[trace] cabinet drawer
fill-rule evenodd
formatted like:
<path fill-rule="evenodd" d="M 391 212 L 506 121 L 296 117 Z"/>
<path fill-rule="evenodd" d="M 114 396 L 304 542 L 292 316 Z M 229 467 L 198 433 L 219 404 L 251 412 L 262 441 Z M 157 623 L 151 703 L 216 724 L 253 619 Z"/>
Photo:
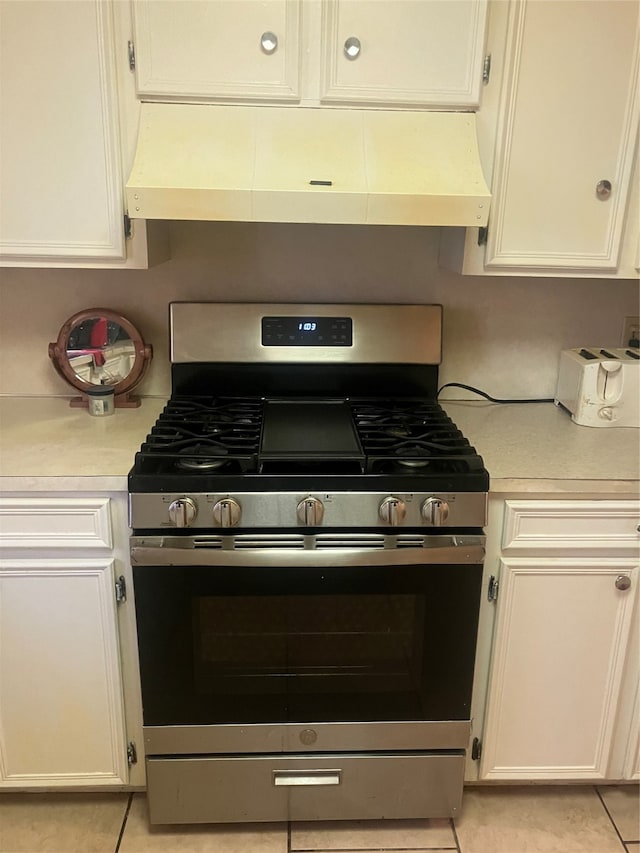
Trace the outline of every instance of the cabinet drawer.
<path fill-rule="evenodd" d="M 502 548 L 505 553 L 543 552 L 548 553 L 569 549 L 573 552 L 587 552 L 595 554 L 628 553 L 632 555 L 638 554 L 640 514 L 640 502 L 633 500 L 609 501 L 566 501 L 560 500 L 526 501 L 506 501 Z"/>
<path fill-rule="evenodd" d="M 0 548 L 111 548 L 112 544 L 112 535 L 109 498 L 0 498 Z"/>
<path fill-rule="evenodd" d="M 448 817 L 456 814 L 461 802 L 464 754 L 392 754 L 382 755 L 337 754 L 324 758 L 301 756 L 257 756 L 230 758 L 206 757 L 182 758 L 150 758 L 146 763 L 151 823 L 398 818 L 420 817 L 425 814 L 435 817 Z"/>

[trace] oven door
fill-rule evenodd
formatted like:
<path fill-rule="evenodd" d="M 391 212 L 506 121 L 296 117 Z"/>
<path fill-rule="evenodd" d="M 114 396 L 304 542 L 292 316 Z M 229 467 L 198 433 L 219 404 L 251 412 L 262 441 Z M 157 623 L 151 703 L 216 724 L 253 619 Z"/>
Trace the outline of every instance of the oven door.
<path fill-rule="evenodd" d="M 134 578 L 145 734 L 147 754 L 319 751 L 351 749 L 464 749 L 468 741 L 471 696 L 484 548 L 484 536 L 357 537 L 361 547 L 344 547 L 344 537 L 337 544 L 330 537 L 305 548 L 304 537 L 260 536 L 262 547 L 255 547 L 255 538 L 229 537 L 133 537 L 131 550 Z"/>

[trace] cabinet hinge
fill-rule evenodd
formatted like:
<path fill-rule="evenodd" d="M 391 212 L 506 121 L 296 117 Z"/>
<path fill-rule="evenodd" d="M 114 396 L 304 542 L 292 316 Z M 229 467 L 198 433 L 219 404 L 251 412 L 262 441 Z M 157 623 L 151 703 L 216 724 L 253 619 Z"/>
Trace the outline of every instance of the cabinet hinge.
<path fill-rule="evenodd" d="M 489 580 L 487 595 L 488 601 L 496 601 L 498 596 L 499 582 L 496 577 L 492 575 Z"/>
<path fill-rule="evenodd" d="M 125 239 L 130 239 L 132 235 L 132 221 L 128 214 L 129 213 L 125 213 L 123 218 L 124 224 L 124 231 Z"/>
<path fill-rule="evenodd" d="M 136 66 L 135 49 L 134 42 L 130 40 L 128 43 L 128 55 L 129 67 L 131 71 L 134 71 Z"/>
<path fill-rule="evenodd" d="M 487 244 L 488 234 L 488 226 L 483 227 L 479 227 L 478 232 L 478 238 L 477 242 L 478 246 L 483 246 Z"/>
<path fill-rule="evenodd" d="M 137 763 L 137 751 L 135 743 L 136 742 L 130 741 L 127 746 L 127 762 L 130 767 Z"/>
<path fill-rule="evenodd" d="M 482 751 L 482 745 L 480 739 L 476 737 L 472 740 L 471 758 L 475 761 L 480 759 Z"/>
<path fill-rule="evenodd" d="M 120 575 L 115 584 L 115 593 L 116 603 L 120 604 L 126 601 L 126 582 L 124 576 Z"/>
<path fill-rule="evenodd" d="M 491 54 L 487 54 L 484 59 L 483 66 L 482 80 L 484 85 L 488 84 L 490 78 L 491 68 L 491 63 L 492 59 Z"/>

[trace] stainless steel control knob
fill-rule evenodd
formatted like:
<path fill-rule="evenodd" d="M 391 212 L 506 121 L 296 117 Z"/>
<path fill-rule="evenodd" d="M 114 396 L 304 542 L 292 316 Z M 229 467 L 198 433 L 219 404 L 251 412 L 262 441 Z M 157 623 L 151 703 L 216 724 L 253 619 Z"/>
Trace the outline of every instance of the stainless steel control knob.
<path fill-rule="evenodd" d="M 312 496 L 307 496 L 297 504 L 297 517 L 300 523 L 306 526 L 318 526 L 322 524 L 324 512 L 324 505 L 319 499 Z"/>
<path fill-rule="evenodd" d="M 406 514 L 406 504 L 400 499 L 393 496 L 389 496 L 382 501 L 379 508 L 379 516 L 382 521 L 391 526 L 397 526 L 403 524 Z"/>
<path fill-rule="evenodd" d="M 239 503 L 232 498 L 223 498 L 215 503 L 213 509 L 213 520 L 216 525 L 226 528 L 236 526 L 240 520 L 242 511 Z"/>
<path fill-rule="evenodd" d="M 185 528 L 190 526 L 197 516 L 197 506 L 191 498 L 185 497 L 173 500 L 170 504 L 168 510 L 169 518 L 174 525 L 179 528 Z"/>
<path fill-rule="evenodd" d="M 422 516 L 426 523 L 431 526 L 442 526 L 447 521 L 449 514 L 449 506 L 447 502 L 436 496 L 430 496 L 424 502 L 421 509 Z"/>

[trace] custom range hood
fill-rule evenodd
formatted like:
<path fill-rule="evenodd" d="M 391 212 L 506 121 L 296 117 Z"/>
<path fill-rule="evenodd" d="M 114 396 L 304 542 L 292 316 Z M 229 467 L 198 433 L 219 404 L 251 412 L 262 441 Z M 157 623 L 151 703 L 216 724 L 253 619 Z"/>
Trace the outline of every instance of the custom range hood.
<path fill-rule="evenodd" d="M 463 113 L 142 103 L 136 158 L 127 185 L 128 214 L 133 218 L 148 219 L 451 226 L 484 226 L 487 222 L 491 197 L 479 161 L 474 113 Z"/>

